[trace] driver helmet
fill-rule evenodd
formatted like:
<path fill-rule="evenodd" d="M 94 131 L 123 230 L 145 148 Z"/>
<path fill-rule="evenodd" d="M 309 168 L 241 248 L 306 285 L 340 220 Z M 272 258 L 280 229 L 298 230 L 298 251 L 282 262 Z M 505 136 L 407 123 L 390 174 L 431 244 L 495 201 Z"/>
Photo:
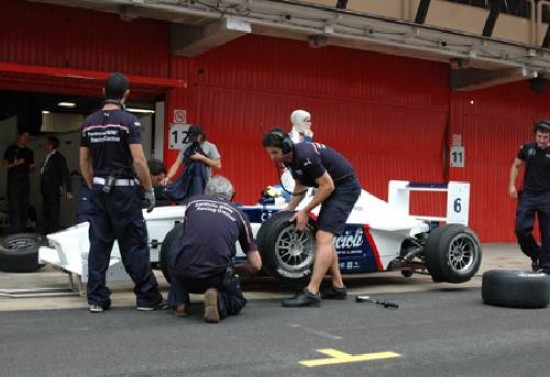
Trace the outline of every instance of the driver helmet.
<path fill-rule="evenodd" d="M 311 124 L 311 117 L 310 113 L 304 110 L 296 110 L 291 113 L 290 119 L 293 126 L 299 133 L 304 133 L 310 130 Z"/>

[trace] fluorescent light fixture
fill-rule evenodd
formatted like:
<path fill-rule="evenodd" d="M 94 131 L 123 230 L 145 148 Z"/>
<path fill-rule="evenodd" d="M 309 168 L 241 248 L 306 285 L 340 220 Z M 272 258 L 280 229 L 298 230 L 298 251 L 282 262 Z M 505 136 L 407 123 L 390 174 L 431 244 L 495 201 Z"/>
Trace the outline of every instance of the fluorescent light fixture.
<path fill-rule="evenodd" d="M 50 111 L 44 110 L 43 109 L 42 114 L 50 114 Z"/>
<path fill-rule="evenodd" d="M 70 108 L 74 108 L 76 107 L 76 103 L 72 102 L 59 102 L 57 105 L 60 107 Z"/>
<path fill-rule="evenodd" d="M 155 112 L 155 110 L 144 109 L 134 108 L 126 108 L 126 111 L 134 113 L 139 113 L 154 114 Z"/>

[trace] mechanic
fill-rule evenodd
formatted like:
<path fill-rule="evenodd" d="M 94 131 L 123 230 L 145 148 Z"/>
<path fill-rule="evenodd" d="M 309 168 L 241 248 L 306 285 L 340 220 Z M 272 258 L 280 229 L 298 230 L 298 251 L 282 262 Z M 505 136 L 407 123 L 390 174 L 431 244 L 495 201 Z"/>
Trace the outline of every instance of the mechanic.
<path fill-rule="evenodd" d="M 7 171 L 7 185 L 8 213 L 11 230 L 13 233 L 25 231 L 29 212 L 30 196 L 30 179 L 29 174 L 34 171 L 35 167 L 33 150 L 27 147 L 30 140 L 30 134 L 26 131 L 19 131 L 16 144 L 8 146 L 3 157 L 3 166 Z"/>
<path fill-rule="evenodd" d="M 89 235 L 90 247 L 88 261 L 88 281 L 87 285 L 89 312 L 98 313 L 110 308 L 110 289 L 105 285 L 106 273 L 109 266 L 111 250 L 115 239 L 117 238 L 124 267 L 134 282 L 134 292 L 137 298 L 136 310 L 148 311 L 168 308 L 158 290 L 157 282 L 151 268 L 147 243 L 147 234 L 141 206 L 143 189 L 148 211 L 152 211 L 155 205 L 154 193 L 148 168 L 141 143 L 141 125 L 136 117 L 122 109 L 129 94 L 129 81 L 122 73 L 112 73 L 105 82 L 103 107 L 89 116 L 83 123 L 81 138 L 80 157 L 80 168 L 87 185 L 90 189 L 88 220 L 90 224 Z"/>
<path fill-rule="evenodd" d="M 179 168 L 182 164 L 186 165 L 184 170 L 174 185 L 176 185 L 175 192 L 172 190 L 166 192 L 168 196 L 172 196 L 179 204 L 183 204 L 194 195 L 203 194 L 206 185 L 212 174 L 211 169 L 214 168 L 221 169 L 221 157 L 216 145 L 206 140 L 206 134 L 200 125 L 191 125 L 187 132 L 187 136 L 190 142 L 185 148 L 181 150 L 179 156 L 169 170 L 164 182 L 165 186 L 171 183 Z M 168 195 L 170 191 L 172 194 Z"/>
<path fill-rule="evenodd" d="M 509 185 L 509 196 L 514 199 L 518 199 L 515 229 L 516 235 L 520 248 L 524 254 L 531 258 L 533 270 L 550 274 L 550 147 L 550 121 L 544 120 L 535 123 L 534 127 L 535 141 L 522 145 L 511 167 Z M 521 165 L 525 165 L 523 189 L 519 191 L 516 188 L 516 181 Z M 535 240 L 533 232 L 535 216 L 538 217 L 541 240 L 540 244 Z"/>
<path fill-rule="evenodd" d="M 254 242 L 251 227 L 247 216 L 234 204 L 230 202 L 234 194 L 233 186 L 229 180 L 222 176 L 214 176 L 209 181 L 205 190 L 205 195 L 196 196 L 189 201 L 186 208 L 182 236 L 174 240 L 168 252 L 166 259 L 171 282 L 168 299 L 169 305 L 174 308 L 176 316 L 187 316 L 190 311 L 189 293 L 204 293 L 204 320 L 208 323 L 217 323 L 226 316 L 238 314 L 247 302 L 241 291 L 238 278 L 234 276 L 232 260 L 236 253 L 236 241 L 238 240 L 243 251 L 247 256 L 246 262 L 235 266 L 235 271 L 240 274 L 251 274 L 261 269 L 261 258 Z"/>
<path fill-rule="evenodd" d="M 171 204 L 171 202 L 165 195 L 164 191 L 165 183 L 167 172 L 166 168 L 163 162 L 157 159 L 151 159 L 146 163 L 148 163 L 149 169 L 151 176 L 152 183 L 155 195 L 156 206 L 167 205 Z"/>
<path fill-rule="evenodd" d="M 313 132 L 311 129 L 311 114 L 304 110 L 295 110 L 291 113 L 290 117 L 292 128 L 289 135 L 293 143 L 311 142 L 313 138 Z M 283 172 L 281 176 L 281 185 L 286 194 L 285 198 L 290 201 L 290 195 L 293 191 L 295 186 L 294 180 L 289 169 L 283 167 Z"/>
<path fill-rule="evenodd" d="M 309 284 L 293 298 L 284 300 L 282 306 L 287 307 L 320 306 L 321 298 L 330 299 L 346 299 L 347 291 L 343 283 L 338 262 L 338 256 L 333 242 L 334 236 L 342 233 L 347 219 L 361 193 L 361 188 L 356 176 L 352 165 L 340 154 L 333 149 L 323 144 L 315 143 L 304 143 L 294 144 L 288 135 L 280 129 L 275 128 L 263 136 L 263 145 L 272 161 L 278 165 L 283 164 L 289 168 L 296 183 L 291 200 L 284 210 L 294 211 L 304 198 L 308 187 L 316 187 L 317 191 L 309 203 L 300 210 L 296 212 L 292 218 L 298 231 L 304 231 L 309 221 L 309 213 L 320 204 L 321 207 L 317 221 L 316 250 L 313 272 Z M 332 286 L 320 292 L 320 288 L 323 278 L 329 269 L 331 274 Z"/>

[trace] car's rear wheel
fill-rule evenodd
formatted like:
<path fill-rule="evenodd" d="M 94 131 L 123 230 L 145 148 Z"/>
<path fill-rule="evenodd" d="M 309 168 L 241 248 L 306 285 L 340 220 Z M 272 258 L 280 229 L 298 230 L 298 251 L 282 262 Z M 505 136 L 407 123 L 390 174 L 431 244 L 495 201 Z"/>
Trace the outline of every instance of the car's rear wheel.
<path fill-rule="evenodd" d="M 429 272 L 435 282 L 441 282 L 460 283 L 465 282 L 471 279 L 479 269 L 481 262 L 481 245 L 477 236 L 474 231 L 469 228 L 459 224 L 448 224 L 434 229 L 429 233 L 426 245 L 426 264 Z"/>
<path fill-rule="evenodd" d="M 257 242 L 260 253 L 262 257 L 262 268 L 265 273 L 287 283 L 294 285 L 299 285 L 305 283 L 311 274 L 314 261 L 316 244 L 315 239 L 315 225 L 312 219 L 303 233 L 296 230 L 294 224 L 289 221 L 295 212 L 286 211 L 282 211 L 275 214 L 263 223 L 257 236 Z"/>

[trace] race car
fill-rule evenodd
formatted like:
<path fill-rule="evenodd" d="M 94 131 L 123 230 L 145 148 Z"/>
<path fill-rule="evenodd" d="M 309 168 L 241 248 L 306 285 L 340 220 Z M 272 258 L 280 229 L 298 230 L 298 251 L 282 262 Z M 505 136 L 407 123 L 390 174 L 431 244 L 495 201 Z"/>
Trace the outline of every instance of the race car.
<path fill-rule="evenodd" d="M 390 202 L 383 201 L 363 190 L 348 219 L 345 231 L 334 240 L 342 273 L 346 274 L 391 271 L 399 271 L 406 277 L 415 272 L 429 273 L 435 282 L 461 283 L 470 280 L 480 268 L 482 249 L 477 234 L 464 224 L 453 223 L 450 215 L 444 218 L 409 215 L 408 196 L 391 194 L 397 192 L 406 193 L 414 184 L 403 181 L 390 181 Z M 294 212 L 284 211 L 285 202 L 274 202 L 269 198 L 262 198 L 257 205 L 240 207 L 248 215 L 263 262 L 263 273 L 291 284 L 303 284 L 310 276 L 315 256 L 315 221 L 319 207 L 311 215 L 308 228 L 303 232 L 298 232 L 290 221 Z M 39 247 L 39 262 L 54 265 L 79 278 L 83 282 L 87 281 L 88 223 L 82 223 L 60 232 L 47 235 L 48 245 Z M 147 227 L 151 262 L 166 271 L 162 257 L 174 239 L 181 234 L 184 206 L 157 207 L 152 213 L 143 212 Z M 108 281 L 129 279 L 122 266 L 119 249 L 115 241 L 107 277 Z M 452 208 L 466 214 L 466 223 L 468 214 L 458 197 L 450 200 Z M 237 261 L 244 259 L 244 255 L 237 244 Z M 427 190 L 448 190 L 431 185 L 421 188 Z M 308 203 L 311 196 L 302 202 L 300 208 Z"/>

